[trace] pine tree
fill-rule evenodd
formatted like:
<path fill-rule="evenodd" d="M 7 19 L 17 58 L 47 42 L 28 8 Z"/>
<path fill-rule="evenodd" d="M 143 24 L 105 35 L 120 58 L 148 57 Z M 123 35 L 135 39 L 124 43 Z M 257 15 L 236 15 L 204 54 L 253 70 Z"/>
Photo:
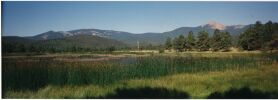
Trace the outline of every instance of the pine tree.
<path fill-rule="evenodd" d="M 258 35 L 256 32 L 257 31 L 253 28 L 250 28 L 248 29 L 239 36 L 239 43 L 241 47 L 245 50 L 253 50 L 258 49 L 261 45 L 262 44 L 258 43 L 259 36 Z"/>
<path fill-rule="evenodd" d="M 223 50 L 226 51 L 231 47 L 232 43 L 232 38 L 230 34 L 228 33 L 230 32 L 219 32 L 221 31 L 216 29 L 214 32 L 214 33 L 211 39 L 211 46 L 213 51 Z"/>
<path fill-rule="evenodd" d="M 272 34 L 274 34 L 274 30 L 273 23 L 270 21 L 269 21 L 265 24 L 264 28 L 264 32 L 263 41 L 265 42 L 269 41 L 272 37 Z"/>
<path fill-rule="evenodd" d="M 227 32 L 221 32 L 221 46 L 220 44 L 221 47 L 219 48 L 225 51 L 229 51 L 228 50 L 232 45 L 232 37 L 229 32 L 225 31 Z"/>
<path fill-rule="evenodd" d="M 214 33 L 211 39 L 211 46 L 213 51 L 217 51 L 221 49 L 221 37 L 222 39 L 220 30 L 216 29 L 214 32 Z"/>
<path fill-rule="evenodd" d="M 264 43 L 262 42 L 264 41 L 263 38 L 265 33 L 264 32 L 264 28 L 263 24 L 259 21 L 258 20 L 255 24 L 254 28 L 255 32 L 254 31 L 254 36 L 256 39 L 254 42 L 260 45 L 256 45 L 256 49 L 261 49 L 261 47 L 262 47 Z"/>
<path fill-rule="evenodd" d="M 177 37 L 173 39 L 172 45 L 175 50 L 178 51 L 179 46 L 179 42 Z"/>
<path fill-rule="evenodd" d="M 30 46 L 28 50 L 30 52 L 36 52 L 37 51 L 35 46 L 33 44 L 31 45 Z"/>
<path fill-rule="evenodd" d="M 262 35 L 263 35 L 262 38 L 263 46 L 261 46 L 265 49 L 270 49 L 271 48 L 270 45 L 271 47 L 270 43 L 271 45 L 274 41 L 271 40 L 275 40 L 275 36 L 273 35 L 274 33 L 274 27 L 272 26 L 274 26 L 272 22 L 270 21 L 268 21 L 264 26 L 264 31 Z"/>
<path fill-rule="evenodd" d="M 195 47 L 196 42 L 195 44 L 196 41 L 192 31 L 190 31 L 187 37 L 187 40 L 188 48 L 190 51 L 194 49 Z"/>
<path fill-rule="evenodd" d="M 186 38 L 182 35 L 181 34 L 178 38 L 178 51 L 182 52 L 183 50 L 184 52 L 185 39 Z"/>
<path fill-rule="evenodd" d="M 266 47 L 269 51 L 270 50 L 278 49 L 278 23 L 273 23 L 270 21 L 268 22 L 267 22 L 265 26 L 267 34 L 264 38 L 266 41 Z"/>
<path fill-rule="evenodd" d="M 207 32 L 203 31 L 199 32 L 197 39 L 198 38 L 197 46 L 200 51 L 205 51 L 209 50 L 209 46 L 210 48 L 209 43 L 209 36 Z"/>
<path fill-rule="evenodd" d="M 264 41 L 263 36 L 264 38 L 263 32 L 264 34 L 263 25 L 262 26 L 261 22 L 257 21 L 255 25 L 251 27 L 250 27 L 239 36 L 239 45 L 245 50 L 256 50 L 261 49 L 261 48 L 263 45 L 263 39 Z"/>
<path fill-rule="evenodd" d="M 166 49 L 170 50 L 172 48 L 172 44 L 171 39 L 172 38 L 168 37 L 165 43 L 165 45 Z"/>
<path fill-rule="evenodd" d="M 184 43 L 185 39 L 183 35 L 178 36 L 180 37 L 174 39 L 173 42 L 174 49 L 180 52 L 182 52 L 184 49 L 184 47 L 185 43 L 184 45 L 185 41 Z"/>
<path fill-rule="evenodd" d="M 183 43 L 183 50 L 188 51 L 189 49 L 188 39 L 185 37 L 184 36 Z"/>
<path fill-rule="evenodd" d="M 18 50 L 19 48 L 19 52 L 26 52 L 26 50 L 25 45 L 21 44 L 20 43 Z"/>

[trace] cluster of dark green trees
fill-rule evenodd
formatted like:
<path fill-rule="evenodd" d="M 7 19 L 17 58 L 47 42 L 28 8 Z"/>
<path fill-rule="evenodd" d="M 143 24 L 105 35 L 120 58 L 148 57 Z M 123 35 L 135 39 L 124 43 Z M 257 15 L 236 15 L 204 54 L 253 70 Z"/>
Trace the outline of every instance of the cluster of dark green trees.
<path fill-rule="evenodd" d="M 17 43 L 4 43 L 3 46 L 5 48 L 1 49 L 3 50 L 3 53 L 12 53 L 16 52 L 23 53 L 33 52 L 40 53 L 54 53 L 71 52 L 85 52 L 100 51 L 111 52 L 116 50 L 117 49 L 124 49 L 122 48 L 118 48 L 113 46 L 100 48 L 94 48 L 86 47 L 76 46 L 60 47 L 60 48 L 52 46 L 44 46 L 31 44 L 25 45 L 27 44 Z"/>
<path fill-rule="evenodd" d="M 209 34 L 205 31 L 200 31 L 198 34 L 197 39 L 195 39 L 195 38 L 192 31 L 189 32 L 187 37 L 185 37 L 182 35 L 171 40 L 172 39 L 168 37 L 165 44 L 166 49 L 174 49 L 180 52 L 187 51 L 197 50 L 198 51 L 206 51 L 210 50 L 217 51 L 221 50 L 226 51 L 232 46 L 232 38 L 229 32 L 221 32 L 221 31 L 216 29 L 212 37 L 209 37 Z"/>
<path fill-rule="evenodd" d="M 190 51 L 194 50 L 199 51 L 206 51 L 210 50 L 215 51 L 228 51 L 231 46 L 233 46 L 241 49 L 250 51 L 253 50 L 277 50 L 278 48 L 278 23 L 274 23 L 270 21 L 266 22 L 268 23 L 263 24 L 259 21 L 257 21 L 254 25 L 250 25 L 250 27 L 248 28 L 236 38 L 236 35 L 234 38 L 226 31 L 222 32 L 222 31 L 216 29 L 214 32 L 212 38 L 211 36 L 210 38 L 208 33 L 204 31 L 199 31 L 198 35 L 196 40 L 195 38 L 192 31 L 189 32 L 187 37 L 186 37 L 182 35 L 171 40 L 171 38 L 167 38 L 165 45 L 166 49 L 170 50 L 173 49 L 180 52 L 185 51 Z M 237 45 L 234 44 L 236 43 Z"/>
<path fill-rule="evenodd" d="M 244 32 L 239 36 L 238 46 L 245 50 L 273 50 L 278 49 L 278 23 L 273 23 L 270 21 L 266 22 L 268 23 L 263 24 L 259 21 L 257 21 L 254 25 L 250 27 Z"/>

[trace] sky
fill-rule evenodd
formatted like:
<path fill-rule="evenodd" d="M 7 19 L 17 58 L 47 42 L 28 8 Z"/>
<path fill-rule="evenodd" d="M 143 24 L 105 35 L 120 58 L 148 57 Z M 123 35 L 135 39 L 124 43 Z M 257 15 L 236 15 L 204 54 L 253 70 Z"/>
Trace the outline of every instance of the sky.
<path fill-rule="evenodd" d="M 2 28 L 1 33 L 5 36 L 31 36 L 52 30 L 53 31 L 66 31 L 78 29 L 86 29 L 90 28 L 108 30 L 124 31 L 139 34 L 149 32 L 161 32 L 170 31 L 180 27 L 194 27 L 208 23 L 210 21 L 215 21 L 227 25 L 245 25 L 255 23 L 255 21 L 260 21 L 264 23 L 270 20 L 274 22 L 278 22 L 278 2 L 187 2 L 183 1 L 175 2 L 166 1 L 162 2 L 140 1 L 134 2 L 90 1 L 73 1 L 69 2 L 63 1 L 55 2 L 47 1 L 41 2 L 31 1 L 27 2 L 13 1 L 4 1 L 2 5 Z"/>

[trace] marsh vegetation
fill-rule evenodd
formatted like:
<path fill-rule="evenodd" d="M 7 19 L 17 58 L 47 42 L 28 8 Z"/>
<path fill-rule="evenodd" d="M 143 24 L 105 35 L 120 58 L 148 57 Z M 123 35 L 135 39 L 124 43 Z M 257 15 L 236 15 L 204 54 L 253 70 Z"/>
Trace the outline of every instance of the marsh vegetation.
<path fill-rule="evenodd" d="M 210 95 L 210 93 L 222 91 L 232 88 L 238 88 L 246 86 L 268 92 L 277 92 L 277 70 L 278 72 L 277 66 L 278 54 L 244 53 L 180 53 L 178 54 L 161 54 L 131 55 L 122 56 L 116 55 L 99 56 L 95 54 L 89 55 L 71 56 L 67 55 L 59 56 L 38 56 L 4 57 L 3 60 L 2 72 L 3 96 L 6 98 L 108 98 L 116 91 L 122 88 L 127 89 L 133 89 L 146 87 L 171 89 L 174 91 L 178 90 L 187 93 L 189 98 L 205 98 Z"/>

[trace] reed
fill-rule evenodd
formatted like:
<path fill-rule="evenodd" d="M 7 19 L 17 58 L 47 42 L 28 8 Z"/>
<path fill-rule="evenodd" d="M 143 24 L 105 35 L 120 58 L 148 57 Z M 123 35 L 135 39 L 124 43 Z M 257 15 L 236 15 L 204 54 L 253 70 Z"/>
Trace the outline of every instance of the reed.
<path fill-rule="evenodd" d="M 74 61 L 68 62 L 53 60 L 57 57 L 42 58 L 38 58 L 40 57 L 30 59 L 28 58 L 22 58 L 4 59 L 2 68 L 3 76 L 3 88 L 4 92 L 7 90 L 36 90 L 40 88 L 44 87 L 48 85 L 55 85 L 59 86 L 68 85 L 87 85 L 91 84 L 98 85 L 102 86 L 112 84 L 119 81 L 123 80 L 140 79 L 149 79 L 164 76 L 182 73 L 194 73 L 201 72 L 220 71 L 224 71 L 228 69 L 242 70 L 246 70 L 249 68 L 256 68 L 262 65 L 268 64 L 272 64 L 273 62 L 277 62 L 277 56 L 265 55 L 251 55 L 242 57 L 242 56 L 213 57 L 206 57 L 182 56 L 164 56 L 152 55 L 154 56 L 142 57 L 128 57 L 120 59 L 115 60 L 101 61 L 84 61 L 86 62 Z M 85 57 L 79 58 L 81 59 Z"/>

